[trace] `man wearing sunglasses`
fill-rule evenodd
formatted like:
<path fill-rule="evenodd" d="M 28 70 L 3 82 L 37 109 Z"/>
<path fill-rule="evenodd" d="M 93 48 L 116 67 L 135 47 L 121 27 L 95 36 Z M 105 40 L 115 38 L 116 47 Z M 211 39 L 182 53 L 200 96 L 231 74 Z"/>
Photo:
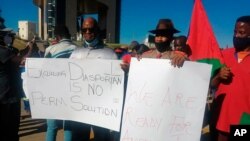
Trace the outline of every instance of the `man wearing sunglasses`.
<path fill-rule="evenodd" d="M 76 49 L 73 53 L 72 52 L 71 58 L 84 59 L 84 58 L 93 59 L 117 59 L 117 57 L 113 49 L 106 47 L 102 40 L 100 38 L 100 30 L 98 26 L 97 22 L 94 18 L 90 17 L 85 19 L 82 25 L 82 32 L 84 39 L 83 48 Z"/>
<path fill-rule="evenodd" d="M 105 45 L 100 38 L 100 31 L 97 22 L 94 18 L 90 17 L 85 19 L 82 25 L 82 32 L 84 39 L 83 47 L 77 49 L 73 51 L 70 58 L 77 59 L 117 59 L 117 57 L 113 49 L 106 47 Z M 73 126 L 72 132 L 73 130 L 72 137 L 72 141 L 88 141 L 90 137 L 90 127 L 93 127 L 92 128 L 94 132 L 94 141 L 110 141 L 110 133 L 109 129 L 107 129 L 95 126 L 91 126 L 92 125 L 82 123 L 74 122 L 72 128 Z"/>

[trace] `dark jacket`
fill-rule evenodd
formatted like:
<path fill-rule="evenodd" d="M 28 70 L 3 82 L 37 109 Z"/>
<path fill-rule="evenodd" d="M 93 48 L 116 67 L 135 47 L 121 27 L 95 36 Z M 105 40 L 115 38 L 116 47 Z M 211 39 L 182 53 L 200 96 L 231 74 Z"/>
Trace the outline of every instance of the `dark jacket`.
<path fill-rule="evenodd" d="M 22 89 L 21 85 L 21 78 L 19 70 L 19 63 L 17 62 L 15 62 L 17 56 L 9 49 L 5 47 L 1 46 L 0 47 L 0 104 L 10 103 L 15 102 L 20 99 L 20 92 Z"/>

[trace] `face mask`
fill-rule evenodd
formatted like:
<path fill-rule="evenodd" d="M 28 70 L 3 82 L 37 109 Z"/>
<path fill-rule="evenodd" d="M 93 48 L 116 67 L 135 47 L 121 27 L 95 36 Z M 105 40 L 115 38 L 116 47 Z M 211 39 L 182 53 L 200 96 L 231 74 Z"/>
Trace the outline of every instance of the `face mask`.
<path fill-rule="evenodd" d="M 89 47 L 95 47 L 99 42 L 99 40 L 97 38 L 91 41 L 90 42 L 85 40 L 85 44 Z"/>
<path fill-rule="evenodd" d="M 155 43 L 155 45 L 157 49 L 159 52 L 163 52 L 169 50 L 171 50 L 170 46 L 170 42 L 163 42 L 159 43 Z"/>
<path fill-rule="evenodd" d="M 4 37 L 4 41 L 5 45 L 10 46 L 12 43 L 12 37 L 11 37 L 8 35 L 7 35 Z"/>
<path fill-rule="evenodd" d="M 240 37 L 233 37 L 233 41 L 234 47 L 237 52 L 242 51 L 248 47 L 249 45 L 250 47 L 250 37 L 238 38 Z"/>

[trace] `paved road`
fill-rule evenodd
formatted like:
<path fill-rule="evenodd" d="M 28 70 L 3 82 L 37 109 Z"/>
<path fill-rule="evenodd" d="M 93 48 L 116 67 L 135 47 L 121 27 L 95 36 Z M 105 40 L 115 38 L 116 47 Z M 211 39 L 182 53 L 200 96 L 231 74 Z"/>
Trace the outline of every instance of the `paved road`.
<path fill-rule="evenodd" d="M 27 114 L 27 112 L 25 112 L 23 102 L 21 104 L 21 119 L 19 131 L 20 141 L 45 141 L 46 127 L 46 120 L 42 119 L 31 119 L 30 115 Z M 57 134 L 57 140 L 55 141 L 63 141 L 63 134 L 62 125 L 60 125 L 60 129 Z M 91 132 L 90 139 L 93 139 L 94 135 L 93 136 L 93 132 Z"/>
<path fill-rule="evenodd" d="M 20 140 L 21 141 L 45 141 L 46 125 L 46 120 L 42 119 L 31 119 L 29 115 L 23 110 L 23 102 L 22 104 L 21 119 L 19 132 Z M 63 141 L 63 131 L 61 128 L 58 132 L 57 139 L 57 141 Z"/>
<path fill-rule="evenodd" d="M 20 127 L 19 131 L 20 141 L 45 141 L 46 125 L 46 120 L 42 119 L 31 119 L 31 118 L 24 110 L 23 106 L 23 102 L 22 101 L 21 112 L 21 118 Z M 203 135 L 202 136 L 201 141 L 209 141 L 209 128 L 207 125 L 202 131 Z M 62 125 L 59 131 L 58 130 L 57 141 L 63 141 L 63 134 Z M 94 136 L 92 132 L 90 138 L 93 139 Z"/>

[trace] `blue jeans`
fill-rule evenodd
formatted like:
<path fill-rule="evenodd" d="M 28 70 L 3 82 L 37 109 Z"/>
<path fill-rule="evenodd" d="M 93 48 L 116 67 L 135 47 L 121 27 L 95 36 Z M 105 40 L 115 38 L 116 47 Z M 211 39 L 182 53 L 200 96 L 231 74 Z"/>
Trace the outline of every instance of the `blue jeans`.
<path fill-rule="evenodd" d="M 47 119 L 47 128 L 46 137 L 46 141 L 56 141 L 57 132 L 59 123 L 62 120 Z M 63 120 L 62 123 L 63 121 L 64 137 L 64 141 L 71 141 L 72 139 L 72 133 L 70 125 L 70 121 L 67 121 Z"/>

